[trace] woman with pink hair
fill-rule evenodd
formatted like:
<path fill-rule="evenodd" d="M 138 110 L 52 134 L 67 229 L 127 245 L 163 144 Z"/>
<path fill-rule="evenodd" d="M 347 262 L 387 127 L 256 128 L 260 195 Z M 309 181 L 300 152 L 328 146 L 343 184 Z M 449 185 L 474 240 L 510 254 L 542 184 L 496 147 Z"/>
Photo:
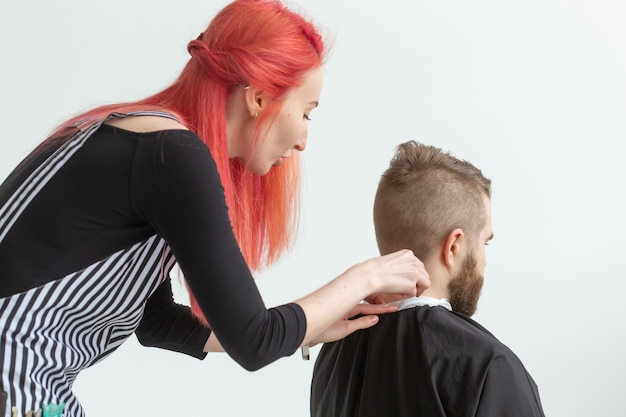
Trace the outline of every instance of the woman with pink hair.
<path fill-rule="evenodd" d="M 187 45 L 191 58 L 176 81 L 164 90 L 140 101 L 102 106 L 63 123 L 12 172 L 0 187 L 0 264 L 4 273 L 0 281 L 0 385 L 6 394 L 7 416 L 12 408 L 21 414 L 52 404 L 64 404 L 64 416 L 85 415 L 71 388 L 78 372 L 107 356 L 134 332 L 141 343 L 204 358 L 208 351 L 225 351 L 245 369 L 256 370 L 309 344 L 335 340 L 376 323 L 376 314 L 388 312 L 391 308 L 359 303 L 379 292 L 414 295 L 430 284 L 422 263 L 408 250 L 358 263 L 317 291 L 294 302 L 267 309 L 250 272 L 277 260 L 292 241 L 297 218 L 299 181 L 298 153 L 306 148 L 308 116 L 318 104 L 322 84 L 323 40 L 312 24 L 274 0 L 238 0 L 221 10 L 202 34 Z M 176 262 L 181 267 L 191 302 L 191 308 L 174 303 L 168 274 Z M 360 319 L 346 319 L 360 313 Z"/>

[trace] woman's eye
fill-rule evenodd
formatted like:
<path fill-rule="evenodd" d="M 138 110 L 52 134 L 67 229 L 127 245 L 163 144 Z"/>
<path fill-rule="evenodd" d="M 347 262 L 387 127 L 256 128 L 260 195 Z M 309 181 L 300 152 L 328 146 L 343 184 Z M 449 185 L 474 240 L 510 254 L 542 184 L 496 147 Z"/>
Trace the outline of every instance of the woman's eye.
<path fill-rule="evenodd" d="M 308 120 L 306 121 L 310 121 L 312 120 L 308 114 L 304 114 L 304 119 Z"/>

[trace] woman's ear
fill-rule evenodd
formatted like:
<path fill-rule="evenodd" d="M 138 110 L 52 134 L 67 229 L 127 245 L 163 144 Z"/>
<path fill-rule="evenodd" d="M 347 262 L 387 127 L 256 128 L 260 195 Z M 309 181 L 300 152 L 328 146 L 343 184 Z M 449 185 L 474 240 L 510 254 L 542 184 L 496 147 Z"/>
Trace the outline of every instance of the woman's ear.
<path fill-rule="evenodd" d="M 257 118 L 262 109 L 266 106 L 267 96 L 263 91 L 255 87 L 251 86 L 246 86 L 244 92 L 244 97 L 247 109 L 249 113 L 253 118 Z"/>
<path fill-rule="evenodd" d="M 442 259 L 448 270 L 452 271 L 457 263 L 459 263 L 462 259 L 461 253 L 464 242 L 464 233 L 462 229 L 456 228 L 449 233 L 446 237 L 443 245 L 441 249 L 442 251 Z"/>

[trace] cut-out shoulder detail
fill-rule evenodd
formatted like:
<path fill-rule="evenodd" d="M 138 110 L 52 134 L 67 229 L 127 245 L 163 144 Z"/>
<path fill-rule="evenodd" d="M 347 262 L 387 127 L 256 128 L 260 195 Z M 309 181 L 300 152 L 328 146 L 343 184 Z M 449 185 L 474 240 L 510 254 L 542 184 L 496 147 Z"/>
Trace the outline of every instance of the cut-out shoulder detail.
<path fill-rule="evenodd" d="M 105 124 L 138 133 L 146 133 L 164 130 L 190 130 L 180 123 L 170 118 L 157 116 L 147 116 L 131 116 L 107 121 Z"/>

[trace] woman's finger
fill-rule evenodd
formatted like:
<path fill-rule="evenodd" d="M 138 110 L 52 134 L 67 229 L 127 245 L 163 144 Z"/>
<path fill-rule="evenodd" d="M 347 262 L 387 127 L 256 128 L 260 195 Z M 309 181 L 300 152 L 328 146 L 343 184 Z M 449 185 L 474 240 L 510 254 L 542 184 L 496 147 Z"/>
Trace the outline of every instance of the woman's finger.
<path fill-rule="evenodd" d="M 397 306 L 380 304 L 360 304 L 350 310 L 347 316 L 348 318 L 353 317 L 360 314 L 366 315 L 377 314 L 383 314 L 392 312 L 397 311 Z"/>
<path fill-rule="evenodd" d="M 342 338 L 356 331 L 368 328 L 373 326 L 378 323 L 379 319 L 377 315 L 367 315 L 348 321 L 346 328 L 346 333 L 342 337 Z"/>

